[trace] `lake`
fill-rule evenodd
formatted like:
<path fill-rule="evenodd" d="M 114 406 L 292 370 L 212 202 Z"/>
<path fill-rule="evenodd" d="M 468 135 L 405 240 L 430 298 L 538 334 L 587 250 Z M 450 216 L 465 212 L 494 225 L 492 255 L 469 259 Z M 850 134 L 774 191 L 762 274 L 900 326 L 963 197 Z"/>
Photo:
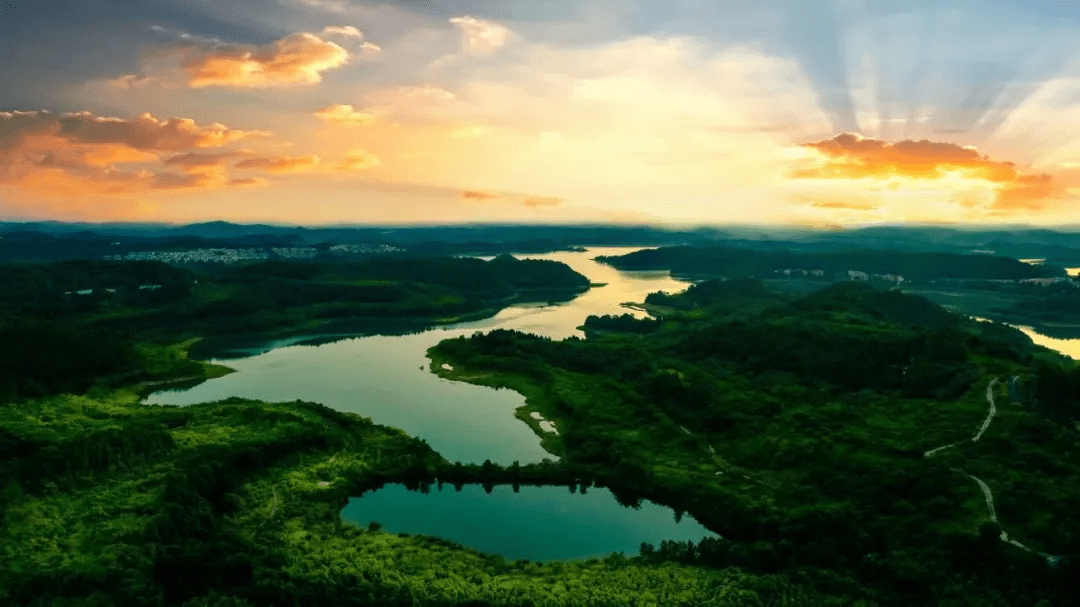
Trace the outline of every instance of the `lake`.
<path fill-rule="evenodd" d="M 444 339 L 499 328 L 514 329 L 559 339 L 582 334 L 577 328 L 589 314 L 645 314 L 619 306 L 624 302 L 641 302 L 650 291 L 682 291 L 689 283 L 674 279 L 664 272 L 622 272 L 592 261 L 596 255 L 621 255 L 637 248 L 596 248 L 584 253 L 562 252 L 519 257 L 560 260 L 601 286 L 593 288 L 569 302 L 554 305 L 524 304 L 506 308 L 491 318 L 409 334 L 352 337 L 315 345 L 299 343 L 316 336 L 242 345 L 211 359 L 236 369 L 236 373 L 208 381 L 188 390 L 156 392 L 146 399 L 147 403 L 184 405 L 236 396 L 271 401 L 308 400 L 364 416 L 424 439 L 448 460 L 479 463 L 487 459 L 502 464 L 535 462 L 552 457 L 540 447 L 539 438 L 512 413 L 525 402 L 519 393 L 441 379 L 428 371 L 427 349 Z M 640 510 L 623 509 L 606 490 L 594 488 L 585 495 L 570 493 L 566 487 L 522 487 L 518 495 L 508 487 L 496 487 L 490 495 L 474 484 L 457 493 L 451 486 L 424 494 L 393 485 L 351 500 L 341 513 L 344 519 L 363 526 L 375 519 L 388 531 L 439 536 L 511 559 L 547 560 L 580 558 L 622 552 L 635 555 L 642 541 L 657 543 L 662 539 L 696 541 L 710 534 L 688 515 L 676 525 L 672 510 L 644 501 Z M 1080 340 L 1054 340 L 1019 326 L 1039 344 L 1080 359 Z"/>
<path fill-rule="evenodd" d="M 510 306 L 491 318 L 402 335 L 378 335 L 341 338 L 322 336 L 319 345 L 303 344 L 316 336 L 234 344 L 210 358 L 237 371 L 186 390 L 157 392 L 147 397 L 146 403 L 185 405 L 237 396 L 268 401 L 312 400 L 341 411 L 356 413 L 426 440 L 430 446 L 451 461 L 481 463 L 486 459 L 501 464 L 537 462 L 554 456 L 541 449 L 539 437 L 512 413 L 525 402 L 519 393 L 441 379 L 428 371 L 427 349 L 445 339 L 503 327 L 559 339 L 584 334 L 577 329 L 589 314 L 646 314 L 619 306 L 625 302 L 641 302 L 651 291 L 681 292 L 689 283 L 671 278 L 666 272 L 622 272 L 591 260 L 598 255 L 622 255 L 638 248 L 608 247 L 581 252 L 559 252 L 518 257 L 562 261 L 600 286 L 593 288 L 569 302 L 551 305 L 536 303 Z M 450 486 L 424 495 L 393 485 L 351 500 L 342 513 L 343 519 L 365 526 L 374 519 L 388 531 L 439 536 L 510 559 L 550 560 L 604 556 L 616 551 L 636 555 L 643 540 L 658 544 L 661 539 L 696 541 L 711 534 L 688 515 L 677 525 L 673 510 L 645 501 L 638 510 L 623 508 L 607 490 L 594 488 L 585 495 L 570 493 L 567 487 L 522 487 L 518 495 L 508 487 L 496 487 L 489 496 L 478 486 L 467 486 L 459 493 Z"/>
<path fill-rule="evenodd" d="M 259 345 L 247 344 L 209 359 L 237 370 L 232 374 L 207 381 L 187 390 L 155 392 L 146 399 L 146 403 L 182 405 L 213 401 L 235 396 L 277 402 L 301 400 L 318 402 L 332 408 L 372 418 L 377 423 L 399 428 L 424 440 L 448 460 L 481 463 L 486 459 L 502 464 L 537 462 L 550 455 L 540 447 L 539 437 L 525 424 L 513 416 L 514 410 L 524 404 L 524 398 L 516 392 L 445 380 L 429 372 L 426 351 L 441 340 L 497 328 L 512 329 L 560 339 L 583 333 L 577 329 L 588 315 L 631 313 L 642 318 L 645 313 L 620 307 L 623 302 L 642 302 L 648 293 L 660 290 L 675 292 L 685 289 L 688 283 L 671 278 L 666 272 L 622 272 L 591 260 L 598 255 L 622 255 L 638 248 L 608 247 L 581 252 L 559 252 L 519 257 L 561 261 L 602 286 L 593 288 L 569 302 L 552 305 L 536 303 L 507 307 L 492 318 L 437 328 L 414 334 L 353 337 L 315 345 L 297 343 L 313 337 L 278 340 Z"/>
<path fill-rule="evenodd" d="M 624 508 L 607 489 L 591 488 L 585 494 L 571 493 L 567 487 L 545 487 L 523 486 L 515 494 L 510 486 L 496 486 L 489 495 L 478 485 L 465 485 L 460 493 L 449 483 L 440 491 L 433 487 L 428 494 L 407 490 L 400 485 L 391 485 L 351 500 L 341 513 L 343 520 L 365 528 L 372 521 L 378 521 L 386 532 L 428 535 L 449 539 L 476 549 L 512 560 L 528 559 L 533 561 L 564 560 L 603 557 L 617 551 L 635 557 L 643 541 L 658 545 L 663 540 L 696 542 L 714 535 L 686 514 L 677 524 L 671 509 L 643 500 L 640 509 Z"/>

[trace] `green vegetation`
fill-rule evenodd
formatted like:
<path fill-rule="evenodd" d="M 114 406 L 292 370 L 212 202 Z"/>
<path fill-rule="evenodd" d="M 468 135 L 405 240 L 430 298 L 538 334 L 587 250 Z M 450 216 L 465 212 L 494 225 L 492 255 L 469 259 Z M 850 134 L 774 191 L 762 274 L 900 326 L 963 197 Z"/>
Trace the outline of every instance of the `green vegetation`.
<path fill-rule="evenodd" d="M 798 589 L 768 577 L 759 578 L 735 570 L 717 571 L 671 562 L 648 564 L 619 556 L 572 563 L 510 562 L 436 538 L 384 534 L 376 522 L 366 530 L 343 524 L 338 514 L 349 498 L 397 481 L 426 492 L 435 484 L 550 484 L 585 484 L 557 463 L 511 466 L 448 464 L 423 442 L 360 417 L 304 402 L 274 404 L 238 399 L 181 408 L 138 405 L 134 392 L 120 391 L 99 399 L 67 395 L 6 406 L 0 410 L 0 600 L 3 605 L 471 605 L 756 605 Z"/>
<path fill-rule="evenodd" d="M 650 294 L 646 306 L 665 312 L 656 319 L 604 316 L 585 319 L 588 338 L 559 341 L 503 330 L 443 342 L 430 350 L 432 371 L 452 379 L 519 390 L 527 399 L 517 416 L 541 432 L 528 413 L 539 412 L 560 429 L 541 443 L 561 461 L 507 466 L 447 461 L 421 441 L 361 417 L 305 402 L 272 403 L 239 399 L 181 407 L 140 405 L 140 395 L 160 385 L 221 375 L 229 370 L 188 360 L 186 353 L 197 336 L 244 330 L 296 330 L 324 320 L 363 317 L 436 319 L 485 313 L 516 299 L 559 297 L 588 288 L 588 281 L 560 263 L 519 261 L 505 255 L 494 260 L 391 258 L 344 264 L 268 263 L 191 272 L 157 264 L 76 263 L 3 268 L 10 288 L 0 300 L 0 605 L 725 605 L 1071 605 L 1080 547 L 1080 458 L 1075 458 L 1080 374 L 1039 351 L 1020 333 L 1005 326 L 967 321 L 920 298 L 846 282 L 799 299 L 777 294 L 755 280 L 706 281 L 680 294 Z M 346 500 L 389 483 L 424 492 L 469 484 L 606 487 L 627 507 L 648 499 L 690 515 L 722 538 L 642 546 L 641 554 L 569 563 L 510 562 L 437 538 L 382 533 L 377 521 L 361 529 L 340 521 Z M 970 440 L 987 418 L 988 392 L 997 398 L 997 412 L 977 442 Z M 994 493 L 997 521 L 992 521 L 980 486 L 968 474 L 982 480 Z M 1001 529 L 1034 551 L 999 541 Z M 1050 566 L 1040 552 L 1067 557 Z M 65 295 L 64 291 L 89 288 L 94 295 Z M 963 442 L 925 458 L 927 450 Z"/>
<path fill-rule="evenodd" d="M 724 538 L 689 547 L 669 544 L 643 547 L 643 558 L 650 563 L 671 562 L 771 576 L 847 604 L 909 605 L 914 604 L 965 605 L 1070 604 L 1077 563 L 1071 558 L 1050 567 L 1042 556 L 999 541 L 979 486 L 966 473 L 984 480 L 995 494 L 998 523 L 1031 549 L 1055 555 L 1080 554 L 1080 524 L 1072 514 L 1080 501 L 1080 464 L 1074 454 L 1080 440 L 1072 426 L 1044 413 L 1080 396 L 1080 381 L 1050 377 L 1051 364 L 1016 330 L 954 316 L 924 299 L 845 282 L 804 298 L 785 302 L 751 284 L 705 284 L 689 294 L 650 297 L 678 310 L 717 304 L 718 314 L 665 316 L 656 330 L 615 332 L 610 319 L 604 331 L 562 341 L 502 330 L 441 342 L 431 354 L 454 365 L 449 377 L 519 390 L 529 405 L 559 426 L 564 466 L 609 488 L 627 505 L 646 498 L 687 513 Z M 1005 383 L 993 384 L 999 410 L 980 441 L 924 457 L 933 448 L 971 439 L 988 415 L 987 388 L 990 377 L 1034 373 L 1038 407 L 1009 406 Z M 725 315 L 719 302 L 727 297 L 760 302 L 754 314 Z"/>
<path fill-rule="evenodd" d="M 506 254 L 487 263 L 477 259 L 440 258 L 374 259 L 362 262 L 333 264 L 273 262 L 192 272 L 157 262 L 108 262 L 76 261 L 37 265 L 0 266 L 0 356 L 0 403 L 61 393 L 82 393 L 93 387 L 102 390 L 131 383 L 159 381 L 167 377 L 201 377 L 201 367 L 184 359 L 184 351 L 165 347 L 207 335 L 240 333 L 279 334 L 314 330 L 326 322 L 375 318 L 404 332 L 443 322 L 491 315 L 512 301 L 567 299 L 590 287 L 587 279 L 559 262 L 514 259 Z"/>
<path fill-rule="evenodd" d="M 901 275 L 910 280 L 957 279 L 1017 279 L 1066 275 L 1060 267 L 1028 265 L 1015 259 L 1000 256 L 860 249 L 842 250 L 818 253 L 777 250 L 766 251 L 722 245 L 710 246 L 680 246 L 646 249 L 615 257 L 599 257 L 598 260 L 623 270 L 669 270 L 676 274 L 739 277 L 763 277 L 785 269 L 816 269 L 830 274 L 845 273 L 850 270 L 879 274 Z"/>

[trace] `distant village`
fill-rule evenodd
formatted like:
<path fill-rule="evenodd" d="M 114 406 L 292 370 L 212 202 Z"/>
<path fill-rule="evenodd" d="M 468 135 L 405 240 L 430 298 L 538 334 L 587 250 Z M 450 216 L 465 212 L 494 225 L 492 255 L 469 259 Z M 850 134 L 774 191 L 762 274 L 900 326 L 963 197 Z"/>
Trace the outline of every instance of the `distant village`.
<path fill-rule="evenodd" d="M 853 281 L 868 281 L 873 280 L 891 282 L 898 286 L 906 280 L 903 276 L 891 274 L 871 274 L 862 271 L 850 270 L 826 274 L 825 270 L 815 269 L 785 269 L 775 271 L 774 275 L 788 277 L 812 277 L 835 280 L 842 279 Z M 1068 284 L 1074 287 L 1080 287 L 1076 277 L 1067 276 L 1061 277 L 1014 279 L 945 279 L 929 281 L 933 283 L 958 283 L 987 282 L 1007 284 L 1030 284 L 1044 286 L 1056 284 Z"/>
<path fill-rule="evenodd" d="M 776 270 L 775 275 L 782 275 L 786 277 L 813 277 L 822 278 L 841 279 L 846 276 L 846 280 L 857 281 L 868 281 L 872 279 L 893 282 L 898 285 L 905 280 L 903 276 L 888 274 L 869 274 L 863 271 L 849 270 L 845 272 L 830 273 L 827 277 L 825 271 L 820 269 L 790 269 Z"/>
<path fill-rule="evenodd" d="M 185 251 L 161 251 L 135 252 L 124 254 L 102 256 L 105 261 L 134 261 L 145 260 L 160 261 L 173 264 L 215 263 L 228 264 L 243 262 L 263 261 L 273 258 L 298 259 L 313 259 L 320 253 L 319 249 L 312 247 L 272 248 L 244 248 L 238 249 L 218 248 L 200 249 Z M 332 255 L 340 255 L 385 254 L 403 252 L 402 248 L 381 244 L 343 244 L 331 246 L 326 252 Z"/>

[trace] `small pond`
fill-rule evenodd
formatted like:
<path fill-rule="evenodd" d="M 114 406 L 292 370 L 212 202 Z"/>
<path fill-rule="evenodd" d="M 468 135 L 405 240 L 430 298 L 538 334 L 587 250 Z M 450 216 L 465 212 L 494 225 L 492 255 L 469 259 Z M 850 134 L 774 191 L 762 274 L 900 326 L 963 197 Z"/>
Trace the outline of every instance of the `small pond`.
<path fill-rule="evenodd" d="M 585 493 L 573 493 L 564 486 L 521 486 L 519 494 L 507 485 L 496 486 L 489 495 L 480 485 L 465 485 L 460 492 L 448 484 L 440 491 L 433 486 L 428 494 L 406 490 L 402 485 L 391 485 L 351 500 L 341 513 L 343 520 L 365 528 L 372 520 L 381 523 L 383 532 L 438 536 L 487 553 L 500 555 L 509 560 L 572 560 L 607 556 L 614 552 L 636 557 L 643 541 L 658 545 L 663 540 L 697 542 L 706 537 L 717 537 L 687 514 L 677 523 L 672 510 L 642 499 L 639 509 L 623 507 L 607 489 L 591 488 Z"/>

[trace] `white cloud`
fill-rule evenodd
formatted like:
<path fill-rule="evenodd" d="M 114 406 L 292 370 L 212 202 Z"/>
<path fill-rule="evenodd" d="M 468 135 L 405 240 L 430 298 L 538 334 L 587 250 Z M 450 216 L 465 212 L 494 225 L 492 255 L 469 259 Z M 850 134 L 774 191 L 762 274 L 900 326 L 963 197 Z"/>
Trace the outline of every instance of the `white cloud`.
<path fill-rule="evenodd" d="M 327 26 L 321 31 L 320 36 L 324 37 L 334 35 L 346 37 L 363 38 L 363 33 L 354 26 Z"/>
<path fill-rule="evenodd" d="M 449 22 L 459 27 L 461 31 L 462 50 L 470 54 L 480 56 L 489 55 L 509 43 L 514 34 L 508 28 L 490 21 L 478 19 L 470 16 L 451 18 Z"/>

